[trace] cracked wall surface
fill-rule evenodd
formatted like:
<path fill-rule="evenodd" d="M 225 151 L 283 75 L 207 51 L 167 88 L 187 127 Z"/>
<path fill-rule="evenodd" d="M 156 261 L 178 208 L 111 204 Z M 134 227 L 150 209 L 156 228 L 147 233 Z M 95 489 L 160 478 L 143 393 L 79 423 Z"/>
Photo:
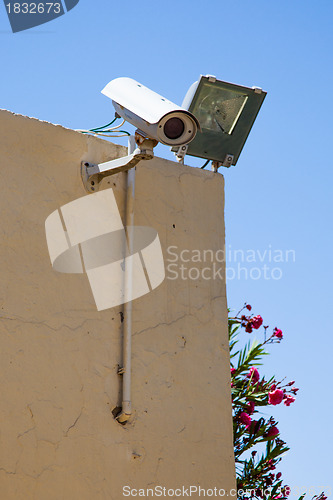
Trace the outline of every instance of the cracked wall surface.
<path fill-rule="evenodd" d="M 0 373 L 2 390 L 0 396 L 0 500 L 119 500 L 124 497 L 122 487 L 145 488 L 161 485 L 170 488 L 199 485 L 203 488 L 235 488 L 232 431 L 226 293 L 224 279 L 177 279 L 167 270 L 165 280 L 157 289 L 133 302 L 132 389 L 133 414 L 128 424 L 122 426 L 113 418 L 112 410 L 121 405 L 121 377 L 116 373 L 122 361 L 121 322 L 122 306 L 98 312 L 86 276 L 82 274 L 64 274 L 55 272 L 51 266 L 45 236 L 45 220 L 51 213 L 67 203 L 86 195 L 80 176 L 80 161 L 103 162 L 126 154 L 126 149 L 103 140 L 2 110 L 0 114 L 0 140 L 2 191 L 0 203 L 1 256 L 0 303 Z M 177 254 L 183 249 L 216 252 L 224 248 L 224 183 L 221 175 L 156 158 L 139 164 L 136 171 L 135 225 L 155 227 L 160 238 L 166 266 L 169 258 L 168 247 L 177 247 Z M 103 179 L 102 189 L 113 189 L 123 222 L 125 206 L 125 173 Z M 186 264 L 199 270 L 212 265 L 209 261 Z"/>

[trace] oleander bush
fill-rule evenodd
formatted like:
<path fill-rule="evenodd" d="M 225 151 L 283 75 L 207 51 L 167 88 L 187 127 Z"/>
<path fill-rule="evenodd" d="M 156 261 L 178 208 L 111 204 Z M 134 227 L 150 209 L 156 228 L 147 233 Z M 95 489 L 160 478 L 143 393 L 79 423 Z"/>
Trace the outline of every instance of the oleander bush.
<path fill-rule="evenodd" d="M 229 335 L 231 366 L 231 384 L 233 415 L 234 447 L 237 481 L 238 497 L 244 499 L 286 500 L 290 492 L 290 487 L 284 483 L 281 472 L 277 469 L 284 453 L 289 450 L 285 441 L 281 438 L 277 421 L 271 416 L 266 417 L 270 407 L 282 404 L 288 407 L 295 402 L 296 395 L 299 389 L 294 385 L 295 381 L 286 382 L 277 380 L 274 376 L 266 379 L 260 367 L 263 363 L 264 358 L 268 353 L 265 347 L 272 344 L 279 344 L 283 339 L 283 332 L 278 328 L 271 329 L 263 324 L 263 318 L 259 315 L 255 316 L 251 313 L 252 307 L 245 303 L 243 308 L 234 316 L 229 312 Z M 263 340 L 249 341 L 244 347 L 240 347 L 240 337 L 245 329 L 245 335 L 249 335 L 260 328 Z M 326 500 L 326 496 L 322 493 L 312 498 L 318 500 Z M 299 499 L 305 498 L 305 493 Z"/>

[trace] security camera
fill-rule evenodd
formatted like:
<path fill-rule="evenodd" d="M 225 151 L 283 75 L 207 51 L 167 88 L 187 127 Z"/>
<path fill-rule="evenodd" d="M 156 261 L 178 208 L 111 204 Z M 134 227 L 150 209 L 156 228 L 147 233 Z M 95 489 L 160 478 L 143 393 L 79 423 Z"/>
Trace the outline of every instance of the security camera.
<path fill-rule="evenodd" d="M 197 131 L 200 126 L 198 120 L 192 113 L 161 96 L 133 79 L 124 77 L 111 80 L 101 92 L 111 99 L 117 114 L 125 120 L 133 125 L 146 136 L 169 146 L 181 146 L 189 143 L 195 138 Z"/>

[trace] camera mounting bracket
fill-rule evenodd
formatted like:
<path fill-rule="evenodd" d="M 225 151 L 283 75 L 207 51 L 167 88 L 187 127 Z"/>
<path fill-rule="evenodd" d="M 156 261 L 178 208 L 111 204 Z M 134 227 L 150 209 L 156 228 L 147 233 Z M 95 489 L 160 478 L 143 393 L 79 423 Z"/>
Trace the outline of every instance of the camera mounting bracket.
<path fill-rule="evenodd" d="M 86 161 L 81 162 L 81 175 L 84 186 L 87 191 L 91 193 L 99 191 L 100 184 L 103 178 L 121 172 L 126 171 L 136 166 L 141 160 L 151 160 L 154 156 L 153 149 L 158 141 L 148 138 L 144 138 L 139 134 L 136 133 L 135 139 L 138 146 L 133 153 L 126 156 L 98 164 L 94 164 Z"/>

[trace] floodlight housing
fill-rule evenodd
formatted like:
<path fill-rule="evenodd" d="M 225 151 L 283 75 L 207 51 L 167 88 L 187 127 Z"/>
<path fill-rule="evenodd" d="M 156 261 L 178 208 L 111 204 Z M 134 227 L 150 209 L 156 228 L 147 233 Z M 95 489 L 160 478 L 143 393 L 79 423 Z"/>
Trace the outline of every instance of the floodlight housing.
<path fill-rule="evenodd" d="M 258 113 L 267 93 L 258 87 L 246 87 L 218 80 L 213 76 L 203 76 L 190 87 L 181 106 L 191 112 L 199 121 L 201 130 L 183 152 L 186 154 L 218 162 L 225 166 L 236 165 L 241 152 Z M 172 148 L 172 150 L 181 153 L 181 149 Z"/>

